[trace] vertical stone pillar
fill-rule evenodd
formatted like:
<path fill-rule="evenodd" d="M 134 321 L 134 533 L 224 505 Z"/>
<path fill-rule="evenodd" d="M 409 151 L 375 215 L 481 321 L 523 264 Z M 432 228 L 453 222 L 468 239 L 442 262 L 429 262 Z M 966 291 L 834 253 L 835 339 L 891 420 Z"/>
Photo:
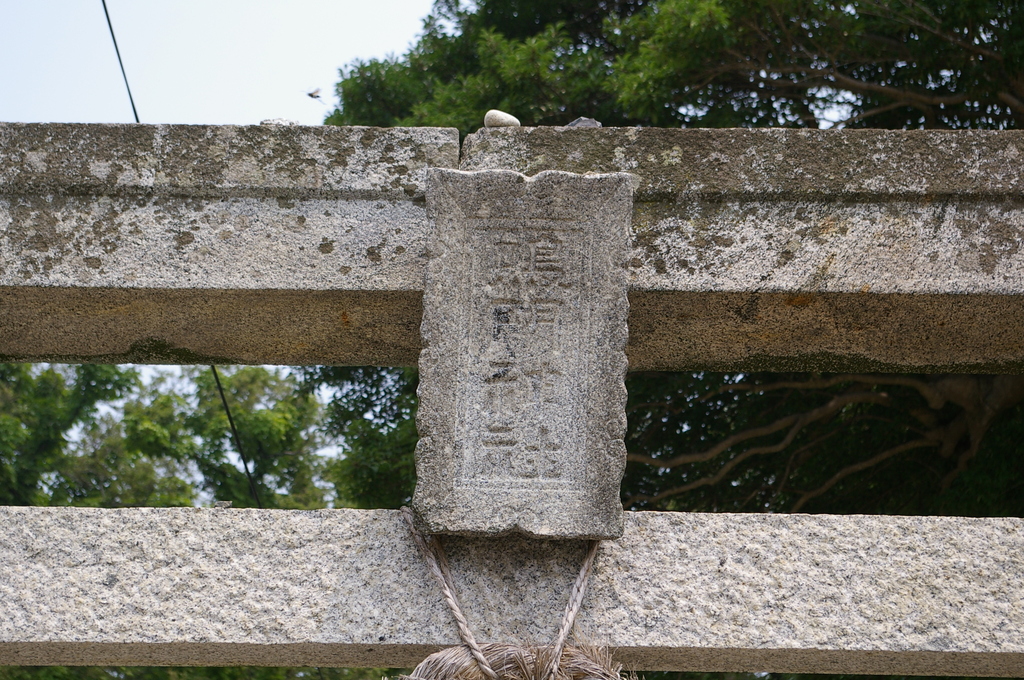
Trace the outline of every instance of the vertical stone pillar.
<path fill-rule="evenodd" d="M 632 209 L 632 178 L 627 174 L 584 175 L 546 171 L 531 179 L 512 171 L 466 172 L 434 169 L 428 180 L 427 207 L 434 224 L 425 284 L 419 395 L 417 463 L 418 480 L 413 505 L 426 530 L 436 533 L 497 534 L 512 532 L 555 538 L 615 538 L 623 532 L 619 489 L 624 463 L 626 341 L 628 307 L 625 262 Z"/>

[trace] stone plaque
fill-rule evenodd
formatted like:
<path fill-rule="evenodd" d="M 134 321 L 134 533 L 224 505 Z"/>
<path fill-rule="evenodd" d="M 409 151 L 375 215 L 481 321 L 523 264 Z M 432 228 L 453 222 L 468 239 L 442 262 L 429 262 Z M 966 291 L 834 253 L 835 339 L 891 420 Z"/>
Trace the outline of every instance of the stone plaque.
<path fill-rule="evenodd" d="M 425 529 L 433 533 L 494 534 L 513 532 L 556 538 L 615 538 L 623 532 L 619 488 L 625 461 L 625 386 L 628 299 L 625 262 L 632 209 L 632 180 L 629 174 L 583 175 L 546 171 L 531 179 L 512 171 L 467 172 L 434 169 L 427 180 L 427 207 L 434 224 L 425 284 L 418 415 L 417 484 L 413 505 Z"/>

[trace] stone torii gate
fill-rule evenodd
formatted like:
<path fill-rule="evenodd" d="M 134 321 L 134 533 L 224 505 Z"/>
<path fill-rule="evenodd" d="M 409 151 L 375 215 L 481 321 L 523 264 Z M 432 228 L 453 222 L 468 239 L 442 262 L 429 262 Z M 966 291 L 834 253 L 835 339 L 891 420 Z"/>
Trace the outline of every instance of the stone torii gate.
<path fill-rule="evenodd" d="M 461 143 L 454 129 L 415 129 L 1 124 L 0 129 L 0 358 L 9 361 L 332 364 L 412 365 L 419 356 L 421 318 L 441 383 L 427 383 L 429 420 L 420 478 L 437 477 L 416 502 L 428 527 L 462 534 L 513 529 L 537 536 L 622 536 L 602 544 L 579 622 L 591 638 L 637 669 L 1024 676 L 1024 521 L 1017 519 L 607 512 L 607 480 L 587 461 L 603 450 L 615 485 L 616 390 L 621 383 L 620 299 L 628 291 L 628 364 L 634 370 L 743 369 L 1018 372 L 1024 360 L 1024 133 L 511 128 L 482 130 Z M 0 664 L 407 666 L 458 640 L 449 612 L 394 511 L 20 508 L 0 508 Z M 555 629 L 583 549 L 580 541 L 549 541 L 518 534 L 497 539 L 460 535 L 445 539 L 470 624 L 482 642 L 546 640 Z M 545 426 L 564 433 L 608 422 L 596 448 L 549 446 L 541 429 L 522 430 L 549 403 L 562 404 Z M 547 363 L 530 354 L 531 342 L 572 345 L 546 327 L 557 322 L 574 336 L 609 345 Z M 523 498 L 494 515 L 454 512 L 436 499 L 459 493 L 478 509 L 495 500 L 490 487 L 517 490 Z M 453 432 L 497 453 L 477 460 L 444 449 Z M 545 461 L 561 457 L 579 464 L 566 483 Z M 563 384 L 584 370 L 586 402 Z M 551 397 L 523 401 L 508 381 Z M 465 416 L 526 413 L 522 423 Z M 461 345 L 450 337 L 459 315 L 469 326 Z M 552 497 L 561 523 L 535 509 Z M 501 487 L 497 469 L 527 482 Z M 461 179 L 500 187 L 450 188 Z"/>

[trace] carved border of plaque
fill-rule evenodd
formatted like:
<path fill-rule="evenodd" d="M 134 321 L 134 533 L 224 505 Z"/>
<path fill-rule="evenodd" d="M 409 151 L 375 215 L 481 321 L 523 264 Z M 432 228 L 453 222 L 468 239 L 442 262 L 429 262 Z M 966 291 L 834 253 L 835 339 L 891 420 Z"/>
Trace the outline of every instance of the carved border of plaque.
<path fill-rule="evenodd" d="M 416 458 L 418 480 L 412 507 L 428 532 L 476 535 L 516 532 L 551 538 L 616 538 L 622 534 L 622 511 L 619 488 L 625 463 L 625 386 L 628 301 L 625 263 L 632 210 L 633 179 L 626 173 L 586 175 L 549 171 L 530 178 L 512 171 L 468 172 L 434 169 L 427 179 L 427 210 L 433 222 L 425 284 Z"/>

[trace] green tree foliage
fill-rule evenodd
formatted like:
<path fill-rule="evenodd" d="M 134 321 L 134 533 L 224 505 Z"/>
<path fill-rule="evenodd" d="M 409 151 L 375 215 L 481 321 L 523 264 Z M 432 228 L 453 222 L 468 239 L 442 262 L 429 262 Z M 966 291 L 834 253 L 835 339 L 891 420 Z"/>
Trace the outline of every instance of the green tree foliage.
<path fill-rule="evenodd" d="M 661 0 L 657 2 L 599 2 L 580 0 L 482 0 L 468 9 L 453 1 L 437 3 L 418 44 L 404 57 L 356 62 L 344 71 L 337 90 L 342 106 L 326 120 L 331 124 L 457 126 L 464 134 L 478 128 L 487 108 L 511 111 L 527 125 L 562 125 L 583 114 L 609 125 L 701 126 L 710 127 L 777 126 L 818 127 L 827 122 L 856 127 L 1016 128 L 1024 112 L 1024 33 L 1021 4 L 1011 0 L 864 0 L 856 2 L 824 2 L 820 0 Z"/>
<path fill-rule="evenodd" d="M 366 367 L 312 367 L 302 369 L 308 390 L 331 388 L 335 395 L 328 406 L 324 429 L 342 445 L 344 454 L 327 463 L 325 478 L 335 486 L 338 505 L 357 508 L 397 508 L 409 502 L 415 483 L 414 450 L 417 438 L 414 416 L 416 404 L 416 372 L 412 369 L 386 369 Z"/>
<path fill-rule="evenodd" d="M 493 107 L 513 112 L 526 124 L 561 125 L 581 116 L 597 117 L 607 125 L 627 125 L 637 122 L 624 114 L 606 85 L 611 72 L 609 60 L 615 49 L 604 26 L 607 15 L 630 16 L 644 6 L 643 0 L 558 0 L 551 2 L 544 0 L 485 0 L 467 8 L 454 1 L 439 0 L 424 26 L 424 32 L 418 44 L 403 58 L 357 62 L 345 70 L 337 91 L 344 105 L 325 121 L 337 125 L 437 125 L 457 127 L 465 133 L 480 126 L 485 111 Z"/>
<path fill-rule="evenodd" d="M 744 126 L 817 126 L 829 110 L 846 109 L 845 126 L 905 128 L 1013 128 L 1024 113 L 1024 28 L 1020 23 L 1024 8 L 1016 1 L 864 0 L 849 3 L 812 0 L 662 0 L 639 15 L 616 24 L 629 48 L 616 63 L 615 88 L 627 110 L 657 125 Z"/>
<path fill-rule="evenodd" d="M 101 401 L 120 398 L 134 384 L 136 375 L 133 371 L 111 366 L 89 365 L 62 368 L 54 367 L 34 367 L 23 364 L 0 364 L 0 505 L 44 505 L 49 503 L 48 483 L 66 472 L 67 434 L 75 427 L 94 426 L 98 407 Z"/>
<path fill-rule="evenodd" d="M 319 404 L 313 395 L 299 391 L 297 382 L 291 375 L 258 367 L 243 367 L 222 379 L 229 406 L 237 427 L 242 448 L 248 461 L 262 507 L 309 509 L 326 507 L 324 491 L 316 485 L 322 463 L 315 453 L 319 445 L 319 439 L 313 429 L 319 414 Z M 234 447 L 225 410 L 219 398 L 211 371 L 204 369 L 192 376 L 197 388 L 198 408 L 181 416 L 191 435 L 201 441 L 202 453 L 194 458 L 206 490 L 219 500 L 230 500 L 237 506 L 250 506 L 255 503 L 245 474 L 233 459 Z"/>
<path fill-rule="evenodd" d="M 203 493 L 207 498 L 229 501 L 240 507 L 257 505 L 232 439 L 228 423 L 210 368 L 188 368 L 180 378 L 165 375 L 142 387 L 135 371 L 112 366 L 88 365 L 66 368 L 5 364 L 0 367 L 0 498 L 4 504 L 67 505 L 102 507 L 193 505 Z M 316 453 L 321 441 L 314 428 L 321 408 L 313 395 L 300 390 L 292 375 L 259 367 L 244 367 L 225 374 L 222 380 L 260 501 L 264 507 L 318 508 L 327 506 L 327 484 L 320 483 L 324 463 Z M 103 399 L 106 413 L 99 409 Z"/>

